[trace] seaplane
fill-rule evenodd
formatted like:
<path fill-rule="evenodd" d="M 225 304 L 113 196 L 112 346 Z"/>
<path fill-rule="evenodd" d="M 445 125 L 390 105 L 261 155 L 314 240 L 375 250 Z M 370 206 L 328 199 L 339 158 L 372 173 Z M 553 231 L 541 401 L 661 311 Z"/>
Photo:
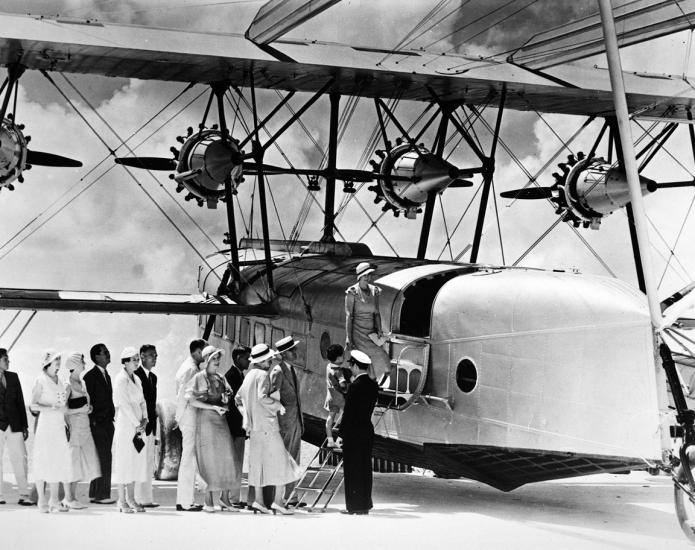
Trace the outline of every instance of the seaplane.
<path fill-rule="evenodd" d="M 643 203 L 649 194 L 695 185 L 695 180 L 667 181 L 641 174 L 679 129 L 686 129 L 695 150 L 692 114 L 695 92 L 685 77 L 622 71 L 619 48 L 692 28 L 695 2 L 598 0 L 592 13 L 536 34 L 505 54 L 475 56 L 399 46 L 391 50 L 285 37 L 291 30 L 331 8 L 337 1 L 270 1 L 262 6 L 245 34 L 216 34 L 52 16 L 0 14 L 0 64 L 7 68 L 0 111 L 0 191 L 31 184 L 30 166 L 78 166 L 75 159 L 30 150 L 17 110 L 18 83 L 27 72 L 38 71 L 70 102 L 54 75 L 87 74 L 181 83 L 206 88 L 207 100 L 199 125 L 180 129 L 168 153 L 141 157 L 125 139 L 111 154 L 128 179 L 144 172 L 168 174 L 167 184 L 193 205 L 226 211 L 227 233 L 220 249 L 204 257 L 198 272 L 199 293 L 190 295 L 0 288 L 0 309 L 196 315 L 201 335 L 229 352 L 234 345 L 276 341 L 289 333 L 301 339 L 297 360 L 308 443 L 323 441 L 326 348 L 345 341 L 344 294 L 360 262 L 369 262 L 376 270 L 374 282 L 382 289 L 381 315 L 392 372 L 382 382 L 380 407 L 375 416 L 375 459 L 432 470 L 442 477 L 467 477 L 507 492 L 528 483 L 598 473 L 650 468 L 673 475 L 676 509 L 684 534 L 695 542 L 695 419 L 683 373 L 694 365 L 691 308 L 695 300 L 694 283 L 666 297 L 659 297 L 649 250 L 649 230 Z M 503 116 L 511 111 L 559 114 L 582 123 L 573 138 L 600 122 L 592 147 L 572 153 L 567 142 L 525 183 L 499 193 L 521 209 L 531 201 L 545 201 L 573 232 L 603 231 L 602 222 L 619 211 L 627 215 L 626 245 L 633 249 L 638 286 L 606 276 L 478 262 L 489 204 L 495 199 L 494 175 Z M 382 209 L 372 228 L 387 216 L 418 245 L 413 257 L 376 255 L 364 241 L 342 239 L 337 221 L 361 192 Z M 479 197 L 471 244 L 448 261 L 434 258 L 430 233 L 437 206 L 475 192 Z M 279 209 L 267 185 L 278 178 L 306 193 L 308 203 L 322 208 L 322 230 L 314 239 L 272 235 L 271 213 Z M 316 105 L 323 105 L 327 148 L 318 165 L 302 167 L 267 162 L 275 147 Z M 368 101 L 376 131 L 364 134 L 365 166 L 338 166 L 339 143 L 358 100 Z M 240 237 L 241 197 L 252 194 L 260 216 L 261 235 Z M 658 130 L 635 141 L 630 127 L 647 120 Z M 578 64 L 579 60 L 605 53 L 608 69 Z M 251 123 L 229 124 L 243 108 L 250 113 Z M 170 418 L 162 405 L 163 433 L 171 433 Z M 163 457 L 175 453 L 164 438 Z M 545 170 L 557 164 L 559 170 L 546 178 Z"/>

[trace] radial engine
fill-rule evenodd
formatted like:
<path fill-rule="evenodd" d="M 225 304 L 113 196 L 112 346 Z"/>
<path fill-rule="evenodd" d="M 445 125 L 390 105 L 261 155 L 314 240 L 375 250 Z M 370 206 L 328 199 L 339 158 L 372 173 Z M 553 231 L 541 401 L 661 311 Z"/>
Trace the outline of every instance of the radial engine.
<path fill-rule="evenodd" d="M 558 164 L 563 173 L 553 173 L 555 184 L 550 187 L 531 187 L 502 192 L 501 197 L 528 200 L 548 199 L 556 205 L 556 214 L 564 216 L 564 220 L 571 223 L 576 227 L 599 229 L 602 218 L 627 205 L 630 201 L 629 189 L 625 172 L 621 169 L 613 166 L 600 157 L 586 157 L 581 151 L 577 156 L 569 155 L 567 162 Z M 659 185 L 653 180 L 640 175 L 640 184 L 643 195 L 655 191 Z"/>
<path fill-rule="evenodd" d="M 470 182 L 459 179 L 459 169 L 426 149 L 423 145 L 416 146 L 406 143 L 401 143 L 387 151 L 377 150 L 376 153 L 381 159 L 370 161 L 375 173 L 381 176 L 376 184 L 367 189 L 376 193 L 375 204 L 384 201 L 383 211 L 392 210 L 395 216 L 399 216 L 402 211 L 407 218 L 413 219 L 421 211 L 420 207 L 427 199 L 429 193 L 442 191 L 453 184 L 457 186 L 470 186 Z"/>

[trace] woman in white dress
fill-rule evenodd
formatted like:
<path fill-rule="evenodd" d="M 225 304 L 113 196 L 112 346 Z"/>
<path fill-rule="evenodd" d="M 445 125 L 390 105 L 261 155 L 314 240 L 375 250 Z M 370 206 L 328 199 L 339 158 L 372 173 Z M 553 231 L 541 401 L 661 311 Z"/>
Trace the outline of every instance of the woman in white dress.
<path fill-rule="evenodd" d="M 70 509 L 59 501 L 59 482 L 68 482 L 70 475 L 70 455 L 65 417 L 67 397 L 67 387 L 57 376 L 60 369 L 61 355 L 52 350 L 47 350 L 42 363 L 43 372 L 37 379 L 32 391 L 31 409 L 39 414 L 33 445 L 32 460 L 33 475 L 35 480 L 38 497 L 38 508 L 41 513 L 66 512 Z M 45 488 L 47 482 L 50 489 L 50 498 L 46 503 Z"/>
<path fill-rule="evenodd" d="M 87 507 L 79 502 L 76 497 L 77 481 L 88 482 L 101 476 L 100 464 L 90 427 L 89 416 L 91 409 L 89 398 L 84 382 L 81 377 L 85 370 L 84 354 L 78 352 L 74 352 L 67 355 L 64 362 L 64 368 L 69 372 L 68 387 L 69 393 L 67 403 L 66 419 L 70 430 L 69 444 L 71 464 L 69 483 L 65 485 L 65 498 L 62 503 L 72 509 L 82 509 Z"/>
<path fill-rule="evenodd" d="M 116 375 L 113 387 L 113 399 L 116 410 L 114 434 L 112 449 L 113 464 L 112 469 L 112 481 L 117 484 L 118 494 L 118 511 L 128 513 L 145 511 L 144 507 L 135 501 L 133 494 L 133 482 L 145 482 L 149 475 L 146 450 L 144 446 L 146 440 L 143 436 L 148 420 L 146 405 L 140 380 L 134 373 L 139 364 L 139 353 L 134 347 L 126 347 L 121 354 L 121 362 L 124 368 Z M 134 439 L 138 434 L 143 444 L 139 452 L 136 448 Z"/>
<path fill-rule="evenodd" d="M 250 361 L 252 368 L 245 377 L 235 402 L 242 407 L 243 425 L 250 437 L 248 485 L 255 487 L 255 500 L 251 506 L 254 512 L 269 513 L 268 509 L 257 500 L 263 496 L 262 486 L 276 486 L 275 499 L 271 506 L 273 513 L 292 514 L 283 504 L 284 485 L 297 481 L 301 476 L 300 469 L 285 447 L 280 434 L 277 414 L 284 414 L 285 410 L 280 402 L 278 392 L 271 394 L 268 373 L 271 359 L 276 353 L 265 344 L 258 344 L 252 348 Z"/>

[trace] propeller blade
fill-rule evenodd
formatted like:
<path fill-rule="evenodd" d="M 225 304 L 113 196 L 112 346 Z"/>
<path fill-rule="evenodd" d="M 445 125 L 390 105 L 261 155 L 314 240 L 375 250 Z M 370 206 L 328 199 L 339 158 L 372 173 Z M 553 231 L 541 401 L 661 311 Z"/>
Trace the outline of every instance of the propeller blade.
<path fill-rule="evenodd" d="M 58 155 L 44 152 L 28 150 L 26 160 L 28 164 L 40 166 L 63 167 L 83 167 L 83 162 Z"/>
<path fill-rule="evenodd" d="M 501 192 L 500 197 L 506 198 L 526 200 L 548 199 L 553 196 L 552 189 L 548 187 L 528 187 L 519 189 Z"/>
<path fill-rule="evenodd" d="M 122 157 L 114 159 L 116 163 L 126 166 L 143 169 L 157 171 L 174 171 L 178 163 L 176 161 L 170 158 L 152 157 Z"/>

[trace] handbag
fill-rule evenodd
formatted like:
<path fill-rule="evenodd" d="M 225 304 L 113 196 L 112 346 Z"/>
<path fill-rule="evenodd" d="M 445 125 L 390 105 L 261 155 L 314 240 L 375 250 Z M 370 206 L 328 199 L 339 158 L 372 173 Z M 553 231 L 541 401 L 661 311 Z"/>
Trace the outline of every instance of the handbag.
<path fill-rule="evenodd" d="M 134 436 L 132 441 L 135 448 L 138 453 L 140 453 L 145 446 L 145 443 L 142 438 L 140 432 L 136 432 L 135 436 Z"/>

